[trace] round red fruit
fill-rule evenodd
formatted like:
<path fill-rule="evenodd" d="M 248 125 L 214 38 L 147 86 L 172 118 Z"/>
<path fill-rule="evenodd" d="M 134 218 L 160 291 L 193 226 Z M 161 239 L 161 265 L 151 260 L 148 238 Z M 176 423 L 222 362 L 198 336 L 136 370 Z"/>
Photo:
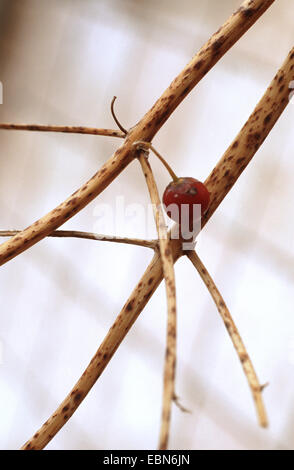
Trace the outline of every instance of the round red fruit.
<path fill-rule="evenodd" d="M 183 219 L 189 217 L 188 224 L 190 228 L 192 222 L 201 215 L 202 216 L 206 211 L 209 205 L 210 195 L 205 185 L 197 179 L 189 177 L 181 177 L 176 180 L 171 182 L 166 188 L 163 195 L 163 200 L 168 216 L 178 223 L 183 224 Z M 200 207 L 194 205 L 200 205 Z"/>

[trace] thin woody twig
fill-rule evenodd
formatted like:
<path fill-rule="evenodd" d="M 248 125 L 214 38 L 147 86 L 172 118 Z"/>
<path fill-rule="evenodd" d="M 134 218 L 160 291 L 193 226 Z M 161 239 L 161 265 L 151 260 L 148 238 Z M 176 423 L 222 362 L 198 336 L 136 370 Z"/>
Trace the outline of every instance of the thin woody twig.
<path fill-rule="evenodd" d="M 266 427 L 268 423 L 265 408 L 263 403 L 262 394 L 263 387 L 259 382 L 251 360 L 245 347 L 241 337 L 230 313 L 225 303 L 223 298 L 203 263 L 195 251 L 187 251 L 187 256 L 195 267 L 206 286 L 214 301 L 222 319 L 238 355 L 241 363 L 251 391 L 255 405 L 259 423 L 262 427 Z"/>
<path fill-rule="evenodd" d="M 206 43 L 192 59 L 178 76 L 174 80 L 158 100 L 139 122 L 131 130 L 126 137 L 123 144 L 95 175 L 57 207 L 28 227 L 19 234 L 3 243 L 0 247 L 0 266 L 35 244 L 63 224 L 81 210 L 103 191 L 134 158 L 133 143 L 140 140 L 150 142 L 172 113 L 194 87 L 232 46 L 255 22 L 275 0 L 245 0 L 240 7 Z"/>
<path fill-rule="evenodd" d="M 155 252 L 152 260 L 144 274 L 113 324 L 98 349 L 80 378 L 70 392 L 52 415 L 32 437 L 22 446 L 22 450 L 40 450 L 44 448 L 69 419 L 84 399 L 104 370 L 120 344 L 127 334 L 133 324 L 151 297 L 155 289 L 160 283 L 162 276 L 162 266 L 159 253 Z M 155 286 L 156 279 L 160 279 Z M 139 304 L 140 308 L 134 308 Z"/>
<path fill-rule="evenodd" d="M 119 128 L 124 134 L 125 135 L 127 135 L 128 132 L 127 131 L 121 124 L 117 117 L 116 116 L 114 109 L 114 105 L 115 101 L 117 98 L 118 97 L 114 96 L 111 103 L 111 113 L 112 115 L 114 120 Z"/>
<path fill-rule="evenodd" d="M 163 268 L 163 273 L 165 281 L 168 310 L 167 327 L 166 349 L 164 369 L 164 380 L 162 409 L 161 426 L 159 444 L 159 450 L 167 450 L 170 430 L 171 408 L 175 392 L 175 377 L 176 355 L 176 294 L 174 265 L 170 241 L 167 235 L 166 225 L 157 186 L 155 180 L 152 170 L 148 161 L 144 154 L 141 150 L 138 158 L 142 168 L 145 177 L 154 211 L 154 216 L 157 229 L 161 259 Z"/>
<path fill-rule="evenodd" d="M 60 237 L 77 238 L 93 240 L 98 241 L 103 241 L 112 242 L 116 243 L 129 244 L 156 249 L 158 248 L 158 240 L 147 240 L 134 238 L 130 238 L 110 236 L 98 234 L 91 232 L 78 231 L 68 230 L 57 230 L 48 235 L 48 237 Z M 7 231 L 0 231 L 0 237 L 10 237 L 15 235 L 21 232 L 20 230 L 9 230 Z"/>
<path fill-rule="evenodd" d="M 286 88 L 281 90 L 281 86 L 279 82 L 282 76 L 285 84 L 294 79 L 294 47 L 288 55 L 284 63 L 276 75 L 250 117 L 205 182 L 206 187 L 210 190 L 211 197 L 211 204 L 202 221 L 202 229 L 235 183 L 262 143 L 284 110 L 288 102 L 288 92 Z M 80 401 L 71 400 L 67 397 L 53 415 L 49 418 L 48 423 L 41 428 L 23 447 L 28 449 L 32 448 L 43 449 L 74 412 L 101 374 L 112 356 L 145 306 L 148 300 L 153 294 L 162 280 L 163 276 L 161 261 L 159 256 L 155 256 L 129 298 L 127 305 L 131 306 L 131 315 L 128 309 L 123 309 L 88 367 L 81 377 L 79 383 L 84 395 Z M 171 246 L 175 263 L 183 254 L 181 241 L 171 237 Z M 266 105 L 273 106 L 273 112 L 271 121 L 262 126 L 262 121 L 267 118 L 259 112 L 255 113 L 260 109 L 266 109 Z M 250 142 L 254 134 L 259 131 L 260 138 L 253 147 L 249 147 L 246 153 L 246 142 Z M 70 412 L 64 421 L 60 418 L 63 404 L 68 407 L 67 403 L 71 404 Z M 97 364 L 97 353 L 107 350 L 109 355 Z M 90 374 L 92 380 L 87 380 Z"/>
<path fill-rule="evenodd" d="M 173 82 L 151 109 L 135 127 L 125 140 L 124 144 L 93 178 L 71 197 L 57 208 L 59 216 L 52 221 L 53 211 L 35 224 L 23 232 L 23 237 L 19 240 L 12 239 L 11 243 L 3 244 L 0 248 L 0 265 L 6 262 L 46 236 L 80 210 L 103 190 L 128 164 L 132 159 L 132 144 L 139 140 L 150 141 L 168 118 L 173 111 L 189 92 L 227 51 L 250 27 L 264 12 L 273 2 L 273 0 L 246 0 L 241 6 L 201 49 Z M 37 433 L 24 445 L 23 449 L 43 449 L 75 411 L 99 377 L 131 327 L 160 283 L 163 277 L 161 258 L 156 254 L 119 315 L 96 354 L 72 391 Z M 214 202 L 203 220 L 203 225 L 207 222 L 215 210 L 242 172 L 243 168 L 227 186 L 230 174 L 222 175 L 223 182 L 212 175 L 205 182 L 211 193 L 211 197 Z M 287 96 L 285 91 L 278 94 L 277 89 L 277 83 L 273 83 L 273 94 L 275 89 L 277 106 L 270 126 L 263 128 L 261 132 L 261 139 L 265 138 L 278 118 L 282 113 L 287 103 L 283 101 Z M 178 260 L 183 254 L 181 240 L 170 239 L 174 262 Z M 244 149 L 236 145 L 231 161 L 232 167 L 241 168 L 245 162 L 241 163 L 237 161 L 244 156 Z M 291 77 L 288 66 L 292 59 L 290 53 L 281 70 L 285 71 L 285 77 Z M 215 170 L 221 174 L 222 158 Z M 72 211 L 69 212 L 65 205 L 72 202 Z M 248 162 L 258 149 L 254 148 L 248 158 Z M 252 122 L 252 133 L 255 128 L 256 122 Z M 78 200 L 72 201 L 79 194 Z M 216 197 L 220 192 L 220 200 Z M 267 92 L 263 100 L 267 99 Z M 82 394 L 78 395 L 81 389 Z"/>
<path fill-rule="evenodd" d="M 79 126 L 60 126 L 50 125 L 28 124 L 0 123 L 0 129 L 9 130 L 33 131 L 52 132 L 71 133 L 84 134 L 105 136 L 123 138 L 125 137 L 125 133 L 117 130 Z"/>

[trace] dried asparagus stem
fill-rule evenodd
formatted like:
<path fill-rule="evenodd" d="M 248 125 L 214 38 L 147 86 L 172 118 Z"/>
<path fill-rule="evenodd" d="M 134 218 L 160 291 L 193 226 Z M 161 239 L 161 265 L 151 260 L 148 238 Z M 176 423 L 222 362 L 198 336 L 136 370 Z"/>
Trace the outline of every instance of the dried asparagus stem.
<path fill-rule="evenodd" d="M 108 332 L 104 340 L 82 375 L 71 391 L 52 415 L 34 435 L 34 436 L 23 445 L 22 450 L 40 450 L 44 448 L 69 419 L 81 403 L 97 380 L 109 362 L 118 347 L 145 306 L 162 279 L 162 265 L 159 253 L 155 252 L 154 256 L 145 273 L 128 299 L 123 308 Z"/>
<path fill-rule="evenodd" d="M 214 301 L 239 357 L 241 363 L 251 391 L 255 405 L 259 423 L 262 427 L 266 427 L 268 423 L 265 409 L 262 397 L 263 386 L 259 382 L 251 360 L 248 354 L 241 337 L 230 313 L 225 303 L 223 298 L 206 268 L 195 251 L 190 251 L 186 254 L 195 267 L 206 286 Z"/>
<path fill-rule="evenodd" d="M 186 95 L 201 79 L 208 71 L 263 13 L 274 1 L 244 1 L 238 10 L 201 49 L 155 104 L 134 129 L 138 131 L 132 135 L 132 143 L 141 140 L 147 141 L 151 139 L 180 102 Z M 74 412 L 101 374 L 112 356 L 160 283 L 163 276 L 160 257 L 156 254 L 140 281 L 129 298 L 126 305 L 131 306 L 131 314 L 124 307 L 95 355 L 73 390 L 74 394 L 69 394 L 56 411 L 35 435 L 24 445 L 22 449 L 43 449 Z M 124 144 L 102 168 L 107 180 L 103 185 L 101 181 L 101 170 L 94 177 L 93 188 L 98 195 L 132 159 L 128 153 L 132 145 L 127 138 Z M 210 181 L 214 177 L 210 175 L 206 182 L 213 196 L 220 190 L 222 200 L 230 190 L 218 180 L 218 185 Z M 171 243 L 174 261 L 175 263 L 183 254 L 180 240 L 171 239 Z M 15 253 L 10 254 L 6 259 L 1 258 L 6 251 L 0 249 L 0 264 L 2 264 L 26 249 L 18 245 Z M 48 227 L 44 227 L 44 232 L 39 231 L 35 242 L 44 237 Z M 232 165 L 241 157 L 237 148 L 232 160 Z M 73 397 L 80 388 L 83 394 L 75 401 Z M 112 174 L 108 167 L 112 162 L 117 174 Z M 208 221 L 217 205 L 212 212 L 208 211 L 204 224 Z M 65 419 L 62 411 L 65 406 L 69 407 Z M 97 361 L 97 356 L 102 358 L 105 350 L 107 355 L 103 360 Z M 284 106 L 280 108 L 280 114 L 276 116 L 276 121 L 283 110 Z M 264 139 L 271 129 L 269 129 L 264 132 Z M 217 55 L 212 53 L 218 49 Z M 76 212 L 81 209 L 75 207 Z M 188 88 L 183 87 L 188 83 Z M 164 107 L 164 101 L 168 102 Z M 221 167 L 217 165 L 216 170 Z M 52 230 L 59 225 L 55 225 Z M 92 200 L 95 196 L 91 195 Z"/>
<path fill-rule="evenodd" d="M 278 71 L 261 99 L 247 121 L 208 177 L 205 183 L 211 195 L 209 208 L 202 221 L 204 226 L 229 191 L 247 166 L 274 126 L 289 102 L 289 96 L 290 92 L 289 87 L 290 82 L 294 80 L 294 46 L 290 51 L 281 67 Z"/>
<path fill-rule="evenodd" d="M 50 237 L 65 238 L 63 237 L 85 239 L 99 241 L 104 241 L 118 243 L 126 244 L 130 244 L 154 249 L 158 249 L 158 240 L 147 240 L 134 238 L 130 238 L 110 236 L 95 233 L 91 232 L 78 231 L 68 230 L 56 230 L 47 236 Z M 2 230 L 0 233 L 0 237 L 10 237 L 16 235 L 22 231 L 19 230 Z"/>
<path fill-rule="evenodd" d="M 133 143 L 137 141 L 151 141 L 155 135 L 176 108 L 193 88 L 232 46 L 254 23 L 267 9 L 275 0 L 245 0 L 240 7 L 206 43 L 174 80 L 155 104 L 135 126 L 128 133 L 123 144 L 92 178 L 66 200 L 57 207 L 17 235 L 4 243 L 0 247 L 0 265 L 4 264 L 42 239 L 63 224 L 81 210 L 103 191 L 134 158 Z"/>
<path fill-rule="evenodd" d="M 35 131 L 50 132 L 72 133 L 83 134 L 96 135 L 123 138 L 125 137 L 125 134 L 119 130 L 106 129 L 102 128 L 96 128 L 80 126 L 62 126 L 50 125 L 28 124 L 0 123 L 0 129 L 7 130 Z"/>
<path fill-rule="evenodd" d="M 154 176 L 149 163 L 141 150 L 138 158 L 144 174 L 152 203 L 154 208 L 154 216 L 157 229 L 161 259 L 163 268 L 163 273 L 165 281 L 168 310 L 166 348 L 164 370 L 164 379 L 162 407 L 161 426 L 159 442 L 159 450 L 167 450 L 170 430 L 171 410 L 172 403 L 175 395 L 175 378 L 176 356 L 176 292 L 174 266 L 171 248 L 171 243 L 167 234 L 164 216 L 158 191 Z"/>
<path fill-rule="evenodd" d="M 251 141 L 251 135 L 255 134 L 262 121 L 260 113 L 253 112 L 240 132 L 218 163 L 213 171 L 206 180 L 205 183 L 211 194 L 211 204 L 202 221 L 202 227 L 206 224 L 218 206 L 227 194 L 271 130 L 288 103 L 287 91 L 281 88 L 280 80 L 282 76 L 285 84 L 294 79 L 294 47 L 288 55 L 284 63 L 276 75 L 255 109 L 268 109 L 264 106 L 274 106 L 274 111 L 270 125 L 262 126 L 260 137 L 255 146 L 246 152 L 246 142 Z M 51 439 L 78 407 L 82 400 L 99 377 L 108 363 L 110 359 L 145 306 L 148 300 L 153 294 L 163 278 L 160 256 L 155 256 L 129 298 L 127 304 L 131 301 L 132 313 L 131 317 L 123 308 L 98 351 L 103 351 L 107 350 L 108 357 L 99 363 L 99 367 L 94 367 L 91 363 L 96 364 L 97 352 L 90 364 L 81 377 L 78 383 L 84 395 L 80 401 L 71 401 L 70 415 L 63 422 L 61 418 L 62 405 L 66 406 L 68 396 L 48 421 L 49 425 L 44 426 L 27 442 L 23 448 L 35 448 L 42 449 Z M 183 254 L 181 241 L 171 238 L 171 245 L 175 263 Z M 142 303 L 142 295 L 146 301 Z M 91 381 L 87 378 L 91 374 Z M 248 158 L 243 160 L 244 155 Z M 243 145 L 238 144 L 243 141 Z M 233 180 L 230 175 L 234 175 Z"/>

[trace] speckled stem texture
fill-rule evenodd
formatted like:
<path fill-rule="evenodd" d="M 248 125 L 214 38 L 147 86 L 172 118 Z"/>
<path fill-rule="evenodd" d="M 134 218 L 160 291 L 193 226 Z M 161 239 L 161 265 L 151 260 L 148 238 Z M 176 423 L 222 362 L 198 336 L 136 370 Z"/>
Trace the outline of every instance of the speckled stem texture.
<path fill-rule="evenodd" d="M 80 126 L 59 126 L 49 125 L 27 124 L 20 124 L 4 123 L 0 123 L 0 129 L 7 130 L 35 131 L 50 132 L 73 133 L 95 135 L 124 138 L 125 134 L 120 130 L 116 130 L 100 128 L 96 128 Z"/>
<path fill-rule="evenodd" d="M 168 88 L 154 105 L 136 125 L 129 132 L 123 144 L 92 178 L 60 205 L 17 235 L 4 243 L 0 247 L 0 265 L 4 264 L 39 241 L 58 228 L 82 209 L 100 194 L 132 160 L 134 156 L 133 143 L 137 141 L 151 141 L 154 136 L 172 113 L 194 87 L 228 50 L 250 27 L 275 0 L 246 0 L 241 6 L 207 42 L 173 81 Z"/>
<path fill-rule="evenodd" d="M 259 382 L 251 360 L 248 354 L 241 337 L 230 313 L 225 303 L 223 298 L 206 268 L 195 251 L 187 252 L 187 255 L 197 270 L 200 276 L 205 284 L 213 299 L 235 348 L 240 360 L 252 394 L 255 405 L 259 423 L 262 427 L 266 427 L 268 423 L 265 409 L 262 397 L 262 392 L 263 388 Z"/>
<path fill-rule="evenodd" d="M 159 449 L 163 450 L 167 449 L 168 444 L 171 414 L 171 407 L 175 393 L 175 378 L 176 356 L 176 323 L 177 319 L 176 312 L 176 292 L 174 266 L 170 240 L 168 236 L 162 207 L 157 187 L 150 165 L 142 151 L 139 159 L 147 184 L 150 196 L 154 209 L 154 216 L 156 224 L 159 242 L 160 254 L 163 270 L 163 274 L 165 281 L 168 311 L 167 324 L 167 332 L 166 349 L 164 371 L 164 379 L 162 407 L 161 428 L 159 442 Z"/>
<path fill-rule="evenodd" d="M 205 183 L 211 195 L 209 208 L 203 219 L 203 225 L 206 223 L 247 166 L 256 152 L 263 142 L 279 118 L 289 102 L 289 96 L 290 92 L 289 85 L 294 78 L 294 46 L 289 53 L 281 68 L 279 69 L 262 98 L 259 102 L 243 127 L 223 156 L 206 180 Z"/>
<path fill-rule="evenodd" d="M 129 244 L 146 247 L 154 249 L 158 249 L 158 240 L 147 240 L 134 238 L 130 238 L 111 236 L 104 235 L 91 232 L 78 231 L 70 230 L 57 230 L 48 235 L 49 237 L 60 238 L 75 238 L 91 240 L 96 241 L 104 241 L 108 242 L 125 244 Z M 16 235 L 22 231 L 19 230 L 2 230 L 0 233 L 0 237 L 10 237 Z"/>
<path fill-rule="evenodd" d="M 262 14 L 274 1 L 257 1 L 245 1 L 238 10 L 201 49 L 150 110 L 128 135 L 123 145 L 92 179 L 58 208 L 55 216 L 51 213 L 43 218 L 38 224 L 24 231 L 21 239 L 17 240 L 13 239 L 0 247 L 0 263 L 4 263 L 41 239 L 77 212 L 102 191 L 133 158 L 133 143 L 140 140 L 147 141 L 152 139 L 155 134 L 180 102 L 208 71 Z M 156 289 L 163 278 L 162 266 L 160 256 L 156 253 L 152 261 L 112 326 L 98 350 L 81 377 L 69 394 L 53 414 L 33 437 L 24 445 L 22 449 L 42 449 L 67 421 L 77 408 L 100 376 L 118 347 Z M 244 156 L 244 148 L 239 144 L 234 147 L 234 153 L 230 150 L 235 140 L 229 150 L 228 168 L 224 169 L 223 159 L 227 158 L 226 154 L 206 181 L 207 186 L 211 193 L 212 203 L 203 222 L 204 225 L 225 196 L 258 148 L 253 147 L 247 163 L 237 161 Z M 257 140 L 260 145 L 283 110 L 287 103 L 282 102 L 286 95 L 278 92 L 277 81 L 274 81 L 275 96 L 280 98 L 271 125 L 263 128 L 263 135 Z M 183 254 L 180 240 L 170 240 L 174 262 Z M 289 72 L 288 61 L 292 61 L 292 56 L 283 66 L 284 73 Z M 25 238 L 34 236 L 33 241 L 30 237 L 23 247 Z M 258 123 L 254 121 L 251 133 Z M 243 167 L 239 172 L 237 167 Z M 57 217 L 52 222 L 51 217 Z"/>

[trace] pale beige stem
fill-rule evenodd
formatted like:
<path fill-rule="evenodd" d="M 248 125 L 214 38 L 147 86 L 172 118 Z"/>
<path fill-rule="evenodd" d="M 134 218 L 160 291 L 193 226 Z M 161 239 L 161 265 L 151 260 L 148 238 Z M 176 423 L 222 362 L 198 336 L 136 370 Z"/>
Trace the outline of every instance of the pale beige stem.
<path fill-rule="evenodd" d="M 68 230 L 57 230 L 48 235 L 48 237 L 60 237 L 77 238 L 93 240 L 98 241 L 104 241 L 118 243 L 135 245 L 154 249 L 158 248 L 158 240 L 147 240 L 134 238 L 130 238 L 110 236 L 95 233 L 91 232 L 78 231 Z M 20 230 L 9 230 L 5 231 L 1 230 L 0 233 L 0 237 L 10 237 L 15 235 L 21 232 Z"/>
<path fill-rule="evenodd" d="M 71 391 L 52 415 L 34 435 L 33 437 L 26 442 L 22 448 L 24 450 L 40 450 L 44 448 L 69 419 L 81 403 L 97 380 L 109 362 L 116 350 L 143 309 L 161 281 L 162 277 L 162 265 L 160 259 L 159 253 L 156 252 L 144 275 L 137 285 L 101 344 L 99 348 L 82 375 Z"/>
<path fill-rule="evenodd" d="M 90 189 L 87 182 L 81 189 L 81 196 L 85 191 L 87 196 L 73 203 L 75 213 L 82 208 L 78 204 L 85 205 L 104 189 L 131 160 L 132 144 L 139 140 L 146 141 L 151 140 L 176 107 L 187 94 L 226 52 L 251 26 L 273 2 L 273 0 L 263 1 L 259 0 L 243 2 L 241 6 L 201 49 L 174 81 L 161 97 L 133 130 L 132 139 L 126 138 L 124 145 L 115 154 L 90 181 Z M 44 448 L 78 407 L 81 401 L 101 374 L 115 351 L 138 316 L 160 283 L 163 277 L 161 259 L 157 254 L 139 283 L 131 295 L 128 302 L 130 310 L 124 308 L 99 349 L 100 354 L 107 349 L 110 355 L 98 364 L 97 354 L 92 360 L 89 366 L 81 377 L 78 383 L 85 395 L 76 400 L 72 400 L 72 394 L 68 396 L 48 421 L 27 443 L 23 448 Z M 228 184 L 230 177 L 229 173 L 222 175 L 224 181 L 215 178 L 215 174 L 211 174 L 205 182 L 214 201 L 203 220 L 203 226 L 207 222 L 216 208 L 220 203 L 243 170 L 243 163 L 238 161 L 244 156 L 244 150 L 236 145 L 234 149 L 234 153 L 230 161 L 233 168 L 240 167 L 240 173 Z M 61 212 L 61 217 L 47 224 L 47 218 L 41 219 L 40 226 L 35 240 L 28 239 L 25 245 L 30 246 L 46 236 L 71 216 L 64 212 L 64 205 L 72 200 L 73 196 L 57 208 Z M 273 88 L 276 94 L 277 106 L 271 126 L 262 129 L 262 136 L 259 145 L 266 137 L 286 106 L 285 100 L 286 92 L 278 93 L 277 82 L 273 82 Z M 24 245 L 25 238 L 16 245 L 14 240 L 11 245 L 3 244 L 0 248 L 0 264 L 4 263 L 26 249 Z M 182 255 L 182 241 L 171 239 L 174 262 Z M 285 77 L 292 80 L 288 64 L 293 65 L 291 52 L 281 70 L 285 72 Z M 215 173 L 222 172 L 223 157 L 215 168 Z M 70 406 L 70 412 L 64 419 L 62 411 L 64 406 Z M 24 237 L 32 235 L 28 228 L 24 233 Z M 249 156 L 249 161 L 257 150 L 256 147 Z M 264 103 L 267 98 L 267 91 L 260 103 Z M 252 133 L 256 122 L 252 122 Z M 216 196 L 220 192 L 220 199 Z M 242 136 L 242 131 L 238 137 Z"/>
<path fill-rule="evenodd" d="M 268 423 L 265 409 L 262 397 L 262 387 L 259 382 L 251 360 L 245 347 L 241 337 L 230 313 L 221 294 L 217 288 L 211 276 L 195 251 L 190 251 L 186 254 L 195 267 L 206 286 L 214 301 L 226 328 L 240 360 L 252 394 L 255 405 L 259 423 L 262 427 L 266 427 Z"/>
<path fill-rule="evenodd" d="M 125 134 L 119 130 L 106 129 L 102 128 L 96 128 L 80 126 L 60 126 L 50 125 L 28 124 L 0 123 L 0 129 L 9 130 L 33 131 L 52 132 L 71 133 L 84 134 L 105 136 L 123 138 L 125 137 Z"/>
<path fill-rule="evenodd" d="M 140 152 L 139 160 L 145 177 L 154 211 L 154 216 L 156 224 L 159 242 L 160 254 L 163 267 L 163 272 L 165 281 L 168 311 L 167 320 L 167 328 L 166 349 L 164 371 L 163 398 L 162 407 L 161 428 L 159 442 L 159 450 L 167 449 L 170 431 L 171 411 L 172 402 L 175 395 L 175 378 L 176 356 L 176 294 L 175 277 L 171 244 L 167 231 L 161 202 L 154 176 L 148 161 L 143 152 Z"/>
<path fill-rule="evenodd" d="M 38 242 L 67 221 L 87 205 L 110 184 L 121 171 L 131 162 L 134 157 L 133 143 L 137 141 L 151 141 L 155 135 L 180 103 L 195 86 L 218 61 L 266 10 L 275 0 L 245 0 L 240 7 L 204 45 L 183 70 L 173 81 L 159 99 L 138 123 L 130 131 L 125 139 L 123 144 L 92 178 L 60 205 L 17 235 L 0 246 L 0 266 Z"/>
<path fill-rule="evenodd" d="M 253 112 L 240 132 L 218 163 L 213 171 L 204 182 L 210 191 L 212 203 L 202 221 L 202 227 L 206 224 L 216 209 L 235 183 L 242 172 L 259 148 L 282 113 L 288 102 L 288 94 L 281 86 L 279 82 L 282 76 L 285 83 L 294 80 L 294 47 L 288 55 L 283 65 L 276 75 L 255 109 L 259 110 L 273 102 L 275 107 L 271 122 L 261 128 L 260 138 L 248 153 L 244 152 L 249 135 L 253 135 L 260 126 L 260 117 Z M 135 321 L 163 278 L 161 261 L 158 255 L 153 261 L 129 298 L 132 302 L 132 316 L 128 317 L 128 313 L 123 309 L 119 317 L 122 328 L 113 328 L 103 342 L 103 347 L 110 345 L 111 357 L 124 338 L 126 333 Z M 25 448 L 34 448 L 36 442 L 37 448 L 42 449 L 53 437 L 79 406 L 80 402 L 76 401 L 70 415 L 64 422 L 59 418 L 62 410 L 62 404 L 49 420 L 51 425 L 42 426 L 40 434 L 36 433 L 27 443 Z M 86 395 L 104 369 L 109 360 L 96 367 L 91 366 L 90 373 L 92 378 L 89 382 L 87 368 L 79 382 Z M 171 238 L 171 242 L 174 261 L 183 255 L 181 240 Z M 95 356 L 90 364 L 96 364 Z M 142 303 L 142 296 L 146 298 Z"/>

